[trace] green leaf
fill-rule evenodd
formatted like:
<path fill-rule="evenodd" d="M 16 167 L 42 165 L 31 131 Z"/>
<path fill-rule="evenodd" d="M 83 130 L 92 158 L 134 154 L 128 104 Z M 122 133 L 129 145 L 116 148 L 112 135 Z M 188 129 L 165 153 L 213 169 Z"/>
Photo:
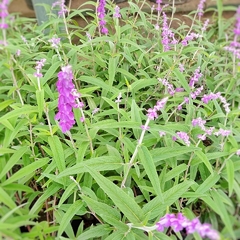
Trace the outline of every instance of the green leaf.
<path fill-rule="evenodd" d="M 141 120 L 140 111 L 141 111 L 136 103 L 136 102 L 133 98 L 131 106 L 131 120 L 134 122 L 138 122 L 139 126 L 141 125 Z M 141 129 L 140 128 L 138 129 L 133 129 L 134 135 L 136 139 L 139 139 L 141 133 Z"/>
<path fill-rule="evenodd" d="M 50 136 L 49 138 L 48 136 L 48 141 L 53 154 L 53 158 L 56 163 L 57 167 L 59 171 L 60 172 L 61 172 L 66 169 L 64 153 L 61 142 L 57 136 Z"/>
<path fill-rule="evenodd" d="M 94 212 L 99 216 L 106 222 L 113 226 L 114 226 L 118 229 L 124 230 L 126 231 L 128 230 L 128 226 L 122 222 L 119 220 L 121 220 L 121 216 L 119 212 L 114 208 L 113 207 L 106 204 L 92 199 L 84 195 L 81 195 L 81 197 L 86 203 L 93 212 Z"/>
<path fill-rule="evenodd" d="M 139 157 L 142 164 L 143 165 L 146 172 L 155 191 L 161 202 L 163 202 L 162 189 L 161 191 L 160 183 L 155 165 L 154 164 L 152 157 L 149 151 L 145 146 L 141 146 L 139 149 Z"/>
<path fill-rule="evenodd" d="M 44 90 L 42 89 L 40 90 L 36 90 L 36 97 L 38 108 L 39 119 L 41 119 L 44 108 Z"/>
<path fill-rule="evenodd" d="M 155 85 L 159 82 L 155 79 L 141 79 L 135 82 L 131 85 L 132 92 L 135 94 L 137 94 L 140 89 L 154 85 Z"/>
<path fill-rule="evenodd" d="M 116 69 L 118 62 L 118 58 L 114 57 L 116 58 L 109 58 L 108 71 L 109 77 L 108 81 L 109 85 L 110 86 L 112 87 L 114 79 L 115 79 Z"/>
<path fill-rule="evenodd" d="M 15 203 L 12 199 L 13 198 L 6 193 L 8 192 L 5 192 L 3 188 L 2 189 L 0 185 L 0 202 L 6 205 L 7 206 L 12 210 L 12 209 L 16 209 L 17 207 Z"/>
<path fill-rule="evenodd" d="M 227 179 L 229 191 L 228 195 L 231 196 L 233 191 L 234 179 L 234 165 L 231 159 L 228 159 L 226 163 L 227 175 Z"/>
<path fill-rule="evenodd" d="M 118 89 L 114 87 L 110 87 L 110 86 L 100 79 L 88 76 L 82 76 L 81 75 L 80 80 L 89 84 L 92 84 L 102 88 L 103 89 L 107 90 L 117 95 L 119 91 Z"/>
<path fill-rule="evenodd" d="M 217 206 L 218 212 L 216 212 L 220 215 L 223 222 L 226 227 L 227 231 L 230 233 L 234 240 L 236 237 L 234 233 L 233 228 L 232 220 L 230 218 L 230 214 L 228 214 L 227 209 L 225 205 L 222 201 L 221 199 L 221 195 L 216 190 L 212 190 L 211 193 L 213 199 Z"/>
<path fill-rule="evenodd" d="M 44 158 L 30 164 L 25 167 L 24 167 L 19 170 L 9 178 L 1 184 L 3 185 L 1 186 L 5 186 L 9 184 L 15 182 L 13 181 L 18 181 L 20 179 L 28 176 L 28 175 L 32 176 L 30 175 L 35 172 L 38 169 L 42 167 L 47 164 L 50 160 L 49 158 Z"/>
<path fill-rule="evenodd" d="M 54 195 L 62 186 L 58 184 L 54 184 L 56 183 L 53 184 L 46 189 L 41 197 L 39 198 L 38 199 L 35 203 L 31 209 L 29 213 L 29 215 L 35 214 L 42 208 L 42 204 L 51 196 L 55 196 Z"/>
<path fill-rule="evenodd" d="M 196 193 L 200 194 L 204 194 L 205 192 L 209 191 L 211 187 L 212 187 L 217 183 L 220 178 L 220 177 L 217 173 L 213 173 L 215 174 L 209 176 L 197 189 L 195 192 Z M 192 198 L 188 200 L 187 204 L 188 204 L 194 201 L 195 199 L 196 198 Z"/>
<path fill-rule="evenodd" d="M 129 220 L 130 222 L 135 223 L 139 223 L 143 221 L 144 219 L 144 215 L 142 210 L 132 197 L 125 193 L 122 189 L 117 186 L 111 181 L 106 178 L 96 171 L 86 166 L 89 172 L 98 184 L 103 190 L 112 200 L 114 204 L 118 207 Z"/>
<path fill-rule="evenodd" d="M 11 99 L 9 100 L 7 100 L 0 103 L 0 111 L 1 111 L 7 107 L 11 104 L 15 102 L 15 100 Z"/>
<path fill-rule="evenodd" d="M 7 162 L 4 168 L 1 170 L 0 175 L 0 179 L 1 179 L 6 175 L 8 171 L 13 168 L 13 167 L 21 158 L 28 149 L 28 148 L 29 147 L 25 146 L 18 149 L 18 150 L 14 152 L 14 153 Z"/>
<path fill-rule="evenodd" d="M 173 72 L 174 74 L 177 78 L 177 81 L 178 79 L 181 85 L 185 90 L 186 91 L 188 92 L 186 93 L 190 93 L 190 89 L 189 84 L 185 78 L 183 73 L 180 72 L 178 68 L 174 68 Z"/>
<path fill-rule="evenodd" d="M 158 197 L 156 197 L 145 205 L 143 208 L 145 215 L 149 216 L 149 220 L 151 220 L 155 218 L 160 215 L 170 206 L 181 197 L 182 197 L 183 194 L 187 192 L 189 187 L 195 183 L 191 181 L 186 181 L 172 187 L 167 191 L 163 193 L 163 195 L 164 203 L 161 203 L 161 199 Z"/>
<path fill-rule="evenodd" d="M 98 239 L 103 236 L 108 236 L 112 230 L 107 224 L 103 224 L 103 225 L 94 226 L 84 232 L 78 236 L 77 240 L 85 240 L 94 239 Z"/>
<path fill-rule="evenodd" d="M 1 117 L 0 120 L 0 122 L 4 120 L 7 120 L 17 116 L 22 116 L 20 115 L 28 114 L 34 112 L 38 112 L 38 111 L 37 107 L 33 106 L 35 107 L 26 105 L 20 108 L 16 109 L 15 109 Z"/>
<path fill-rule="evenodd" d="M 46 73 L 44 75 L 42 79 L 41 80 L 41 84 L 42 86 L 51 78 L 56 74 L 56 70 L 61 66 L 62 62 L 58 61 L 58 62 L 53 63 Z"/>
<path fill-rule="evenodd" d="M 157 148 L 151 151 L 150 152 L 155 163 L 159 161 L 164 160 L 178 156 L 180 156 L 187 153 L 197 151 L 195 150 L 199 150 L 199 148 L 194 147 L 180 146 L 178 147 L 167 147 Z"/>
<path fill-rule="evenodd" d="M 187 169 L 187 165 L 185 164 L 181 164 L 175 167 L 167 173 L 164 179 L 165 182 L 170 180 L 177 176 L 180 176 L 180 172 L 181 173 Z"/>
<path fill-rule="evenodd" d="M 201 151 L 195 151 L 195 153 L 199 158 L 205 165 L 208 169 L 213 176 L 213 170 L 212 165 L 209 161 L 206 155 Z"/>
<path fill-rule="evenodd" d="M 119 122 L 112 120 L 103 120 L 91 125 L 92 128 L 96 127 L 102 129 L 106 129 L 110 128 L 110 129 L 114 128 L 118 128 L 123 127 L 127 128 L 140 129 L 139 123 L 135 122 L 127 121 L 123 121 Z"/>
<path fill-rule="evenodd" d="M 67 176 L 75 174 L 83 173 L 88 171 L 86 167 L 87 166 L 97 171 L 114 170 L 119 168 L 123 166 L 121 159 L 115 156 L 104 156 L 102 157 L 92 158 L 92 159 L 85 161 L 81 162 L 77 164 L 72 167 L 66 169 L 57 176 L 60 177 Z"/>
<path fill-rule="evenodd" d="M 78 200 L 76 201 L 72 204 L 70 206 L 64 215 L 63 214 L 62 221 L 61 220 L 60 225 L 58 231 L 58 237 L 61 236 L 65 229 L 67 225 L 78 211 L 82 208 L 84 204 L 83 203 L 81 200 Z"/>

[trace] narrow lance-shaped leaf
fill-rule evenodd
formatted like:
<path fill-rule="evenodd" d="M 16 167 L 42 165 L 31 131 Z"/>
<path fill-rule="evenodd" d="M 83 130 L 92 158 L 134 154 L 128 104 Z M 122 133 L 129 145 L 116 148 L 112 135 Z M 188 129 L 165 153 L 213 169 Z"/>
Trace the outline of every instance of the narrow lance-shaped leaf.
<path fill-rule="evenodd" d="M 140 160 L 143 165 L 146 172 L 155 191 L 161 202 L 163 202 L 162 191 L 161 192 L 160 182 L 158 176 L 157 171 L 155 166 L 151 155 L 147 148 L 145 146 L 141 146 L 139 149 L 139 156 Z"/>
<path fill-rule="evenodd" d="M 48 138 L 48 141 L 53 154 L 54 161 L 56 162 L 57 167 L 59 171 L 60 172 L 61 172 L 66 169 L 65 163 L 64 152 L 62 146 L 62 144 L 57 136 L 52 136 Z"/>
<path fill-rule="evenodd" d="M 134 199 L 125 193 L 124 191 L 109 180 L 96 171 L 86 166 L 89 172 L 98 184 L 104 191 L 112 200 L 113 202 L 123 213 L 132 223 L 139 223 L 143 221 L 144 219 L 144 215 L 142 210 L 139 206 L 134 200 Z"/>

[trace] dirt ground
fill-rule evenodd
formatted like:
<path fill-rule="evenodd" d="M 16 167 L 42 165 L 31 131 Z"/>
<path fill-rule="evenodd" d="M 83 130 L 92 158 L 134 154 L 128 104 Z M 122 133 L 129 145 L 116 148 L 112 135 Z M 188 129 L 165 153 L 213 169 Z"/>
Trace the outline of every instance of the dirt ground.
<path fill-rule="evenodd" d="M 186 13 L 191 11 L 197 9 L 199 2 L 199 0 L 175 0 L 175 2 L 180 4 L 176 4 L 176 9 L 175 18 L 179 19 L 183 22 L 190 25 L 191 24 L 191 20 L 185 16 L 184 16 Z M 23 16 L 28 17 L 35 17 L 35 15 L 34 11 L 29 8 L 26 3 L 25 0 L 13 0 L 10 5 L 9 8 L 9 12 L 15 12 L 19 13 Z M 88 5 L 81 6 L 87 1 L 85 0 L 69 0 L 69 4 L 72 9 L 80 8 L 86 8 L 93 9 L 93 7 L 91 6 L 86 6 Z M 240 0 L 223 0 L 223 4 L 229 6 L 236 6 L 240 5 Z M 216 7 L 216 0 L 206 0 L 205 7 L 206 8 Z M 154 2 L 147 1 L 147 2 L 148 3 L 143 6 L 143 11 L 150 11 L 150 6 L 154 5 Z M 234 16 L 235 12 L 230 11 L 226 11 L 222 14 L 226 18 L 230 18 Z M 79 22 L 80 26 L 84 26 L 85 22 L 81 19 L 80 18 L 76 20 Z M 122 2 L 118 4 L 121 7 L 119 8 L 124 7 L 128 5 L 128 3 L 126 2 Z M 210 16 L 214 13 L 210 12 L 207 12 L 204 17 L 212 17 Z M 168 1 L 172 2 L 172 0 L 164 0 L 164 3 Z M 178 2 L 182 2 L 181 1 L 186 3 L 181 4 Z M 116 0 L 119 2 L 122 0 Z"/>

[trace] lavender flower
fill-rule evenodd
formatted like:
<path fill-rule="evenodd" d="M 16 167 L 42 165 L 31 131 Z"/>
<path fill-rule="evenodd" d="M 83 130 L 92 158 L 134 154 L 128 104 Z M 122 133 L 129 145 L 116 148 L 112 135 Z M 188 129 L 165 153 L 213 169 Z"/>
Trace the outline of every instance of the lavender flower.
<path fill-rule="evenodd" d="M 116 4 L 114 15 L 113 13 L 113 17 L 118 18 L 120 18 L 121 17 L 120 10 L 119 6 L 117 5 Z"/>
<path fill-rule="evenodd" d="M 99 19 L 99 26 L 101 33 L 102 33 L 107 35 L 108 33 L 108 29 L 104 26 L 106 26 L 106 21 L 104 20 L 105 16 L 105 9 L 106 1 L 104 0 L 99 0 L 99 4 L 97 8 L 98 17 Z"/>
<path fill-rule="evenodd" d="M 189 146 L 190 146 L 190 143 L 188 134 L 184 132 L 177 132 L 178 137 L 183 140 L 186 145 Z"/>
<path fill-rule="evenodd" d="M 180 72 L 184 72 L 185 69 L 183 64 L 179 64 L 179 68 Z"/>
<path fill-rule="evenodd" d="M 198 16 L 201 17 L 202 17 L 204 12 L 203 13 L 204 3 L 207 1 L 205 0 L 200 0 L 200 2 L 198 6 L 197 13 L 198 11 Z"/>
<path fill-rule="evenodd" d="M 213 100 L 220 99 L 227 114 L 230 112 L 229 105 L 230 105 L 223 96 L 222 97 L 220 92 L 219 92 L 215 94 L 213 93 L 211 93 L 207 95 L 206 94 L 201 98 L 203 99 L 201 99 L 203 103 L 207 104 L 209 101 Z"/>
<path fill-rule="evenodd" d="M 163 14 L 163 20 L 162 37 L 163 51 L 165 52 L 169 50 L 170 50 L 170 41 L 169 37 L 174 39 L 174 35 L 172 31 L 169 28 L 167 21 L 167 17 L 164 11 Z"/>
<path fill-rule="evenodd" d="M 159 111 L 163 108 L 166 103 L 168 99 L 168 97 L 167 97 L 165 98 L 164 98 L 160 101 L 157 102 L 153 109 L 151 108 L 150 107 L 147 111 L 147 113 L 148 111 L 147 116 L 149 120 L 153 120 L 157 118 L 158 116 L 157 111 Z"/>
<path fill-rule="evenodd" d="M 50 42 L 52 47 L 57 49 L 60 43 L 60 40 L 62 39 L 54 37 L 48 40 L 48 42 Z"/>
<path fill-rule="evenodd" d="M 202 224 L 201 223 L 197 217 L 192 220 L 187 219 L 182 213 L 178 213 L 177 215 L 173 214 L 167 214 L 163 217 L 161 218 L 159 222 L 156 223 L 156 230 L 161 232 L 165 230 L 163 229 L 171 227 L 175 232 L 178 232 L 184 229 L 186 229 L 187 234 L 191 234 L 195 232 L 199 233 L 201 237 L 207 237 L 212 240 L 219 240 L 220 238 L 219 233 L 215 230 L 211 228 L 211 225 L 206 223 Z"/>
<path fill-rule="evenodd" d="M 4 29 L 8 28 L 8 25 L 5 20 L 8 15 L 9 15 L 8 12 L 8 8 L 9 0 L 2 0 L 2 2 L 0 4 L 0 14 L 1 20 L 0 25 L 0 29 Z"/>
<path fill-rule="evenodd" d="M 235 36 L 240 36 L 240 6 L 239 6 L 236 13 L 237 13 L 236 18 L 236 22 L 235 27 L 233 31 L 234 31 Z"/>
<path fill-rule="evenodd" d="M 165 87 L 166 85 L 169 94 L 173 96 L 175 93 L 175 91 L 173 85 L 171 84 L 165 79 L 158 78 L 159 82 L 161 82 Z"/>
<path fill-rule="evenodd" d="M 181 42 L 183 46 L 187 46 L 189 41 L 191 41 L 200 37 L 202 36 L 198 34 L 192 32 L 191 34 L 190 32 L 190 34 L 186 36 L 184 40 L 181 41 L 183 42 Z"/>
<path fill-rule="evenodd" d="M 201 87 L 196 89 L 195 91 L 190 93 L 192 99 L 196 99 L 198 95 L 199 96 L 200 95 L 203 89 L 203 86 L 201 86 Z"/>
<path fill-rule="evenodd" d="M 63 69 L 58 74 L 57 89 L 59 93 L 58 106 L 58 110 L 60 111 L 56 114 L 55 118 L 56 120 L 60 120 L 59 124 L 63 133 L 64 133 L 70 130 L 75 123 L 74 116 L 72 109 L 73 107 L 77 107 L 75 102 L 76 96 L 73 95 L 74 85 L 72 81 L 73 79 L 72 67 L 69 65 L 61 68 Z"/>
<path fill-rule="evenodd" d="M 65 0 L 60 0 L 55 2 L 52 4 L 52 6 L 53 8 L 57 6 L 61 7 L 60 8 L 59 13 L 58 11 L 58 16 L 61 17 L 63 17 L 67 11 L 65 4 Z"/>
<path fill-rule="evenodd" d="M 200 72 L 200 67 L 198 67 L 195 71 L 193 76 L 191 77 L 189 85 L 190 87 L 194 87 L 194 84 L 199 81 L 199 80 L 202 76 L 202 74 Z"/>
<path fill-rule="evenodd" d="M 37 62 L 35 69 L 37 70 L 34 74 L 35 77 L 39 78 L 43 76 L 41 72 L 40 74 L 40 71 L 44 65 L 46 61 L 46 59 L 42 59 L 38 61 Z"/>
<path fill-rule="evenodd" d="M 232 133 L 231 132 L 230 130 L 225 130 L 221 128 L 220 127 L 219 131 L 215 132 L 214 135 L 219 136 L 219 135 L 224 136 L 228 136 Z"/>
<path fill-rule="evenodd" d="M 236 151 L 236 155 L 240 156 L 240 149 Z"/>
<path fill-rule="evenodd" d="M 163 10 L 162 9 L 161 6 L 162 0 L 156 0 L 157 6 L 156 10 L 159 11 Z"/>

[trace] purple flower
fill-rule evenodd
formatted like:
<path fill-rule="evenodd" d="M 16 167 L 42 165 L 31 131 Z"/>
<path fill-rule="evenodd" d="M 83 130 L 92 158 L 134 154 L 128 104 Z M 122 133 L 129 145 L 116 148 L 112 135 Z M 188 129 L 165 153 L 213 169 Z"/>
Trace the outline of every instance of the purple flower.
<path fill-rule="evenodd" d="M 228 136 L 232 133 L 231 132 L 230 130 L 225 130 L 221 128 L 220 127 L 219 131 L 215 132 L 214 135 L 219 136 L 219 135 L 224 136 Z"/>
<path fill-rule="evenodd" d="M 179 64 L 179 68 L 180 72 L 184 72 L 185 69 L 183 64 Z"/>
<path fill-rule="evenodd" d="M 220 99 L 221 103 L 222 103 L 225 110 L 227 114 L 230 112 L 229 105 L 231 104 L 227 103 L 226 98 L 222 97 L 220 92 L 219 92 L 215 94 L 213 93 L 211 93 L 207 95 L 206 94 L 201 98 L 203 99 L 201 99 L 203 103 L 208 104 L 209 101 L 213 100 Z"/>
<path fill-rule="evenodd" d="M 57 49 L 60 43 L 60 38 L 56 38 L 54 37 L 48 40 L 48 42 L 50 42 L 52 47 Z"/>
<path fill-rule="evenodd" d="M 188 219 L 180 213 L 178 213 L 177 216 L 174 214 L 167 214 L 163 217 L 161 218 L 159 222 L 156 223 L 156 230 L 162 232 L 164 231 L 164 228 L 168 228 L 170 227 L 176 232 L 178 232 L 184 229 L 186 229 L 187 234 L 191 234 L 195 232 L 199 233 L 201 237 L 207 237 L 212 240 L 220 240 L 220 238 L 219 233 L 215 230 L 211 228 L 211 225 L 206 223 L 202 224 L 201 223 L 198 218 L 193 218 L 195 219 L 191 220 Z"/>
<path fill-rule="evenodd" d="M 191 34 L 190 32 L 190 34 L 186 36 L 184 40 L 181 41 L 183 42 L 181 42 L 183 46 L 187 46 L 189 41 L 193 41 L 191 40 L 196 39 L 200 37 L 202 35 L 197 34 L 192 32 Z"/>
<path fill-rule="evenodd" d="M 61 7 L 60 8 L 59 13 L 58 11 L 58 16 L 61 17 L 63 17 L 67 11 L 65 4 L 65 0 L 60 0 L 55 2 L 52 4 L 52 6 L 53 8 L 57 6 Z"/>
<path fill-rule="evenodd" d="M 99 0 L 99 4 L 97 8 L 98 17 L 99 19 L 99 26 L 101 33 L 105 34 L 106 36 L 108 33 L 108 29 L 104 26 L 106 25 L 106 21 L 104 20 L 105 16 L 105 9 L 106 1 L 104 0 Z"/>
<path fill-rule="evenodd" d="M 59 124 L 63 133 L 64 133 L 70 130 L 75 123 L 74 116 L 72 109 L 73 107 L 77 107 L 75 101 L 76 97 L 72 93 L 75 88 L 73 82 L 72 83 L 73 77 L 72 69 L 70 65 L 61 68 L 63 69 L 58 74 L 57 89 L 59 93 L 58 106 L 58 110 L 60 111 L 56 114 L 55 118 L 56 120 L 60 120 Z"/>
<path fill-rule="evenodd" d="M 240 156 L 240 149 L 236 151 L 236 155 Z"/>
<path fill-rule="evenodd" d="M 190 93 L 192 99 L 196 99 L 196 97 L 200 95 L 203 89 L 203 86 L 201 86 L 201 87 L 196 89 L 196 91 Z"/>
<path fill-rule="evenodd" d="M 188 134 L 184 132 L 177 132 L 178 137 L 183 140 L 186 145 L 189 146 L 190 146 L 190 143 Z"/>
<path fill-rule="evenodd" d="M 204 126 L 206 122 L 206 121 L 199 117 L 200 118 L 194 119 L 192 121 L 192 125 L 195 126 L 199 126 L 202 128 L 200 129 L 205 129 L 205 126 Z"/>
<path fill-rule="evenodd" d="M 163 20 L 162 35 L 161 33 L 162 37 L 163 51 L 165 52 L 169 50 L 170 50 L 170 43 L 172 44 L 176 44 L 175 37 L 174 39 L 174 34 L 169 28 L 167 21 L 167 17 L 164 11 L 163 13 Z M 170 38 L 172 38 L 172 42 L 171 43 Z"/>
<path fill-rule="evenodd" d="M 162 0 L 156 0 L 157 6 L 156 10 L 159 11 L 163 10 L 162 9 L 161 6 Z"/>
<path fill-rule="evenodd" d="M 6 22 L 6 18 L 9 14 L 8 13 L 8 8 L 9 0 L 2 0 L 2 2 L 0 4 L 0 16 L 1 20 L 0 25 L 0 29 L 6 29 L 8 28 L 8 24 Z M 2 45 L 6 46 L 7 44 L 6 40 L 6 36 L 4 34 L 4 40 L 2 41 L 1 42 Z"/>
<path fill-rule="evenodd" d="M 167 98 L 163 98 L 160 102 L 159 100 L 154 107 L 155 108 L 150 108 L 147 110 L 148 114 L 147 112 L 147 117 L 151 120 L 153 120 L 157 118 L 158 116 L 157 111 L 159 111 L 163 108 L 166 103 L 168 99 L 168 97 L 165 97 Z"/>
<path fill-rule="evenodd" d="M 118 18 L 120 18 L 121 17 L 120 10 L 119 6 L 117 5 L 116 4 L 114 15 L 113 13 L 113 17 Z"/>
<path fill-rule="evenodd" d="M 161 82 L 165 87 L 166 85 L 169 94 L 173 96 L 175 93 L 175 91 L 173 85 L 169 83 L 166 79 L 162 79 L 158 78 L 159 82 Z"/>
<path fill-rule="evenodd" d="M 205 0 L 200 0 L 200 3 L 199 3 L 197 11 L 198 11 L 198 16 L 201 17 L 202 17 L 204 12 L 203 13 L 204 3 L 207 1 Z"/>
<path fill-rule="evenodd" d="M 235 27 L 233 31 L 234 31 L 235 36 L 240 36 L 240 5 L 237 10 L 236 18 L 236 22 Z"/>
<path fill-rule="evenodd" d="M 199 81 L 199 80 L 202 76 L 202 74 L 200 72 L 200 67 L 198 67 L 195 71 L 193 76 L 191 77 L 189 85 L 190 87 L 194 87 L 194 84 Z"/>

